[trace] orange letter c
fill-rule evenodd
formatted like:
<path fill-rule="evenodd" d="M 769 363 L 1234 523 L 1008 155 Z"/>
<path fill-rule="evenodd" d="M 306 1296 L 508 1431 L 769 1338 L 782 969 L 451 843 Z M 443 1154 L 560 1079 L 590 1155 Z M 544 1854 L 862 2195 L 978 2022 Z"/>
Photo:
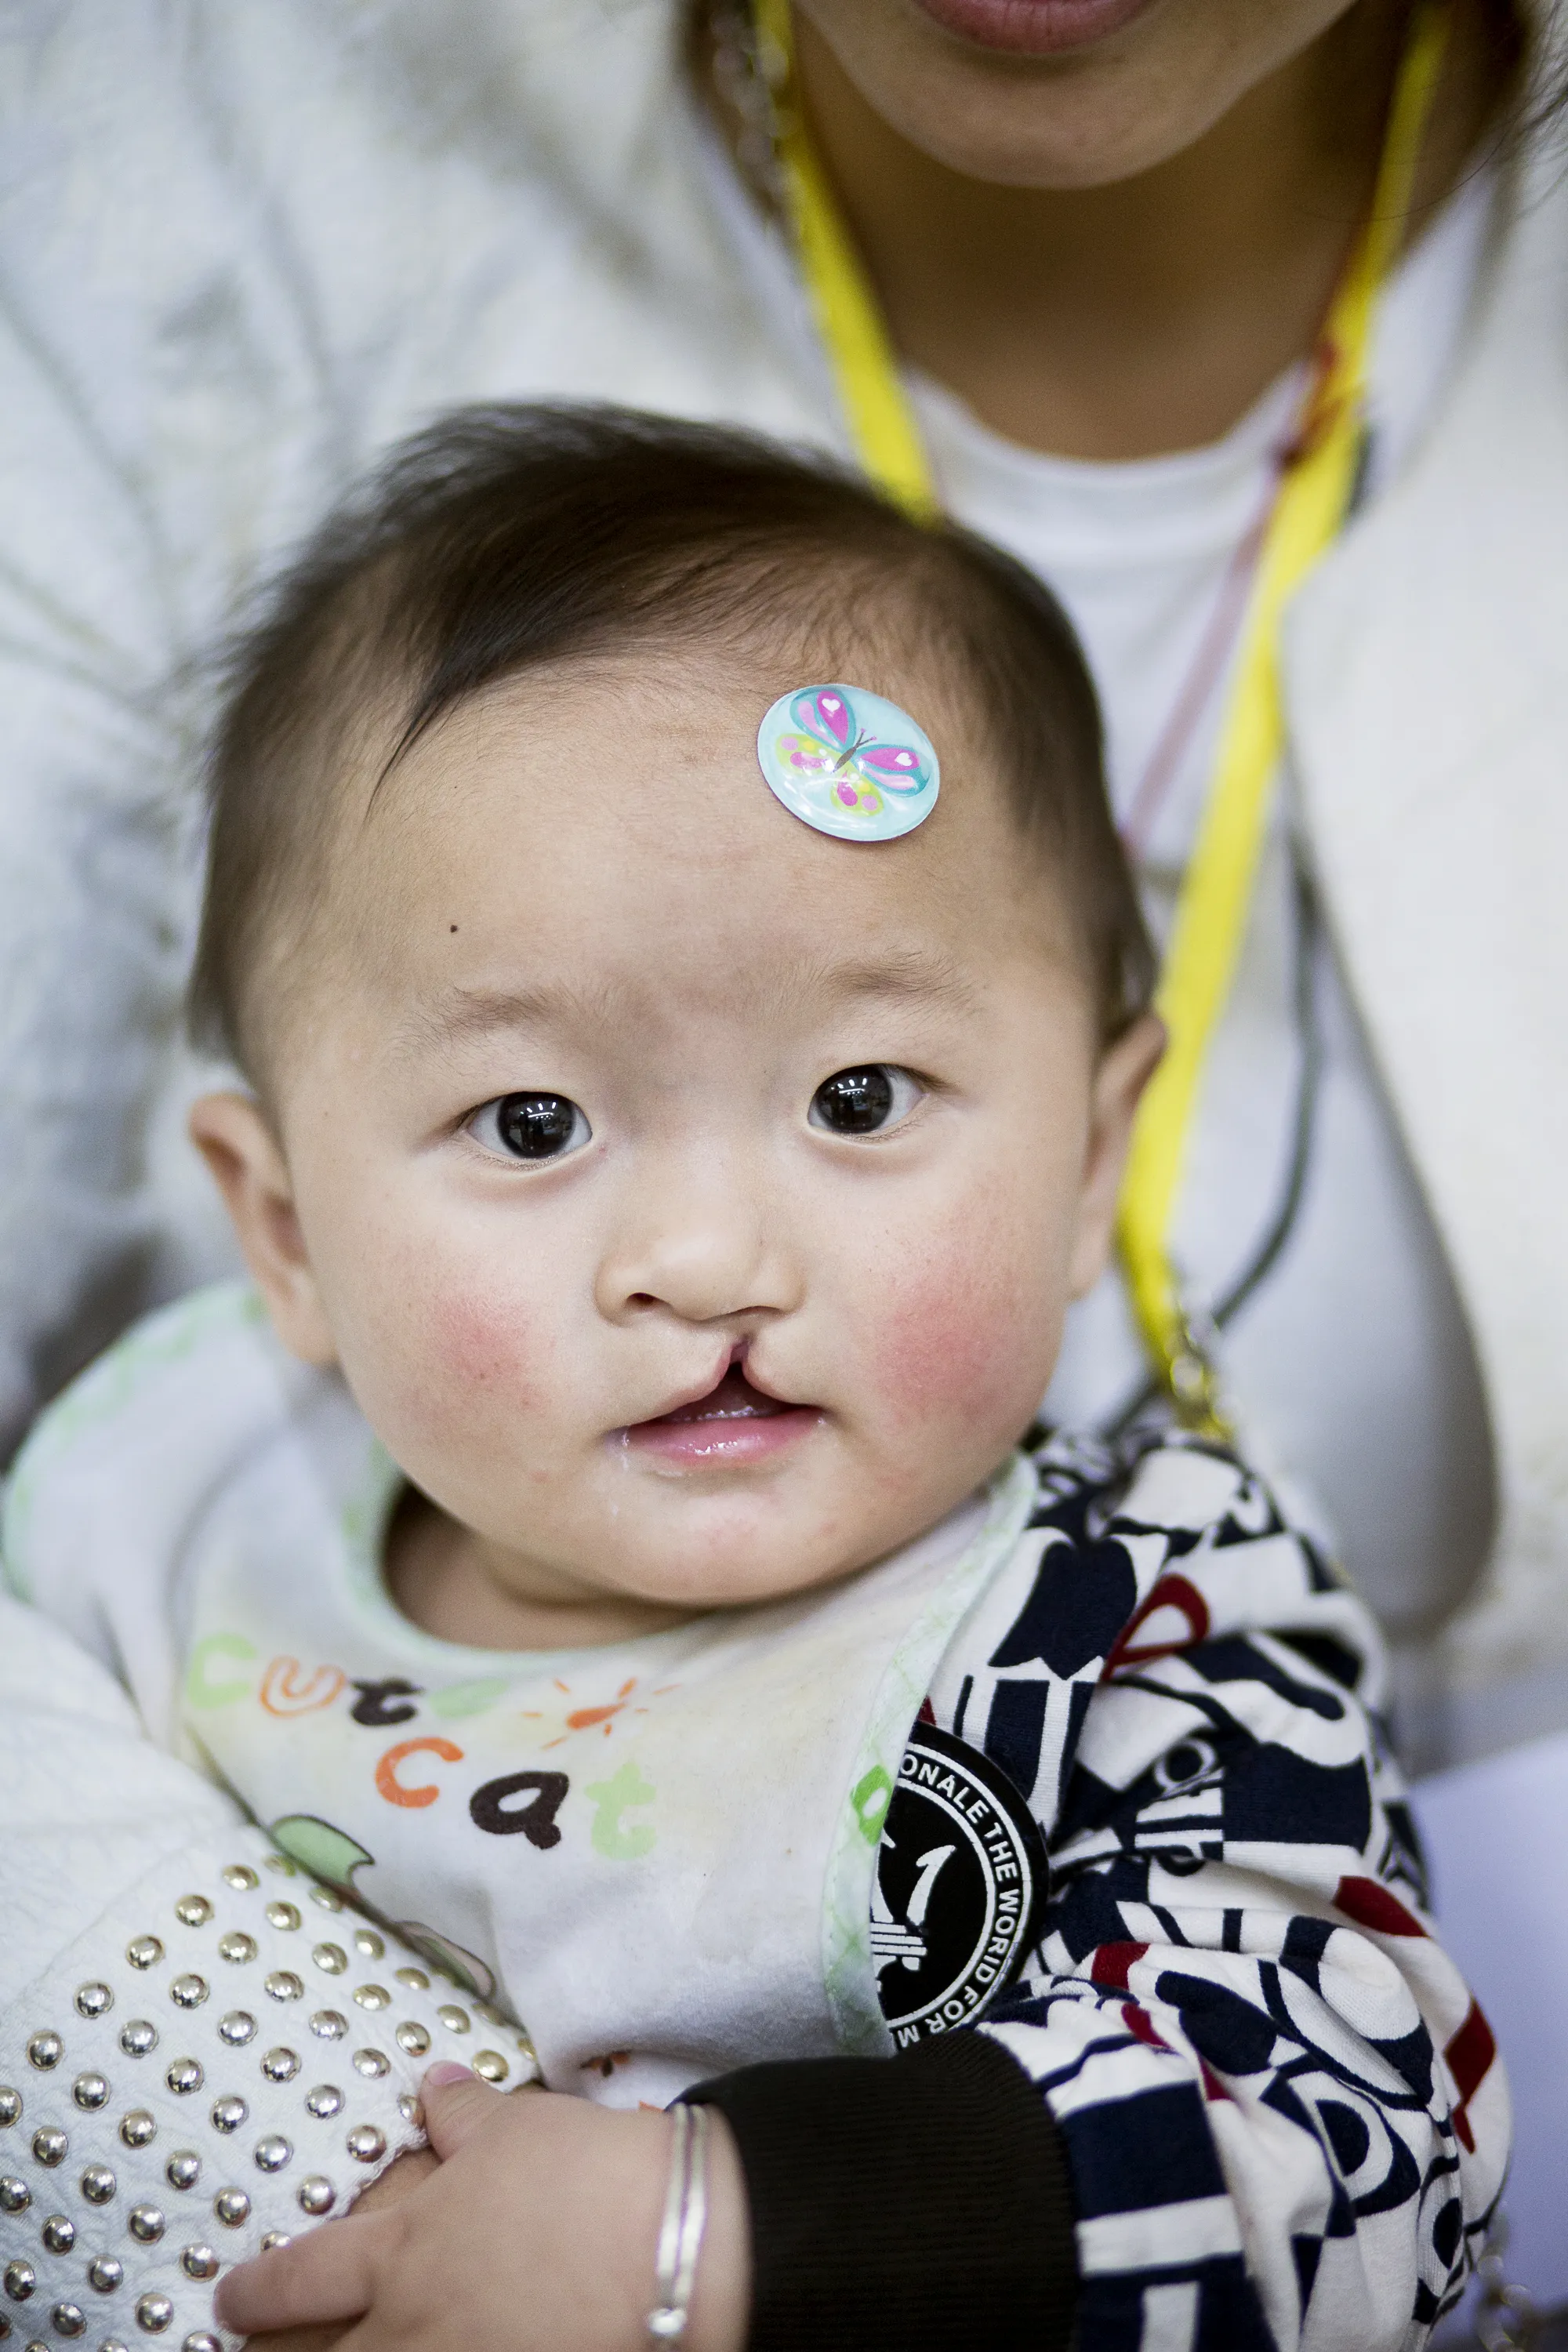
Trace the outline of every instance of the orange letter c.
<path fill-rule="evenodd" d="M 396 1778 L 396 1769 L 405 1759 L 420 1752 L 428 1752 L 449 1763 L 463 1760 L 464 1751 L 453 1742 L 441 1737 L 424 1737 L 398 1743 L 386 1751 L 375 1768 L 374 1780 L 377 1790 L 387 1802 L 406 1808 L 423 1808 L 436 1802 L 440 1790 L 434 1784 L 405 1788 Z"/>

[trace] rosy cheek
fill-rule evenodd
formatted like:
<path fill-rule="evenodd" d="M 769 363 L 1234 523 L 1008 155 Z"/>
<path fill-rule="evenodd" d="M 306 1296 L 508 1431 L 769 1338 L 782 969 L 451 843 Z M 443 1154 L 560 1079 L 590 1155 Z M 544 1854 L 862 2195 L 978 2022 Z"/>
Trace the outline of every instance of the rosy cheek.
<path fill-rule="evenodd" d="M 449 1294 L 433 1300 L 428 1307 L 426 1360 L 432 1382 L 452 1402 L 489 1396 L 504 1399 L 509 1410 L 528 1411 L 534 1405 L 542 1345 L 533 1315 L 518 1301 Z"/>
<path fill-rule="evenodd" d="M 1020 1277 L 1021 1256 L 997 1248 L 995 1234 L 972 1226 L 924 1257 L 886 1269 L 881 1301 L 868 1319 L 875 1357 L 868 1369 L 885 1404 L 905 1427 L 959 1420 L 982 1426 L 992 1417 L 1027 1416 L 1048 1378 L 1052 1317 L 1046 1285 Z"/>
<path fill-rule="evenodd" d="M 359 1365 L 350 1367 L 368 1407 L 374 1389 L 384 1417 L 383 1433 L 395 1451 L 411 1439 L 463 1453 L 491 1442 L 499 1425 L 514 1443 L 525 1420 L 537 1415 L 550 1395 L 549 1365 L 552 1352 L 546 1320 L 531 1303 L 498 1280 L 494 1265 L 479 1272 L 410 1255 L 387 1263 Z"/>
<path fill-rule="evenodd" d="M 898 1304 L 891 1308 L 878 1335 L 879 1385 L 901 1421 L 918 1423 L 945 1417 L 964 1399 L 975 1402 L 994 1385 L 998 1338 L 994 1320 L 977 1310 L 974 1295 L 947 1283 L 909 1286 Z"/>

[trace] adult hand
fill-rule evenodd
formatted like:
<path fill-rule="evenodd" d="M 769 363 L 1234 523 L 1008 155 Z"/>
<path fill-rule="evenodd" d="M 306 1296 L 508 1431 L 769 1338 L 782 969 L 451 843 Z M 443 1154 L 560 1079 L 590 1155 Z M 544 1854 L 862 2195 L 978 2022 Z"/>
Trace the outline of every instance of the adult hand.
<path fill-rule="evenodd" d="M 506 2343 L 513 2352 L 635 2352 L 647 2345 L 646 2316 L 655 2299 L 655 2257 L 673 2148 L 673 2124 L 666 2113 L 613 2111 L 548 2091 L 500 2095 L 458 2066 L 440 2064 L 427 2072 L 422 2089 L 427 2132 L 439 2166 L 394 2203 L 354 2212 L 229 2273 L 217 2292 L 216 2311 L 225 2326 L 248 2336 L 352 2322 L 352 2352 L 470 2352 L 474 2343 Z M 743 2352 L 751 2288 L 744 2178 L 728 2128 L 714 2113 L 710 2135 L 709 2215 L 688 2336 L 690 2352 Z"/>

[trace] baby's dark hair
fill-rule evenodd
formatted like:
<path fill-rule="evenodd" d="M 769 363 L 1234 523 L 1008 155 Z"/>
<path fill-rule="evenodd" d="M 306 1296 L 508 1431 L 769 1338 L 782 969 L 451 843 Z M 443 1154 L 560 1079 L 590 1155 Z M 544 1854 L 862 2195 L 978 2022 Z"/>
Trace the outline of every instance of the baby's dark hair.
<path fill-rule="evenodd" d="M 258 621 L 233 646 L 209 765 L 210 819 L 205 897 L 189 1004 L 194 1036 L 255 1072 L 258 975 L 280 973 L 327 868 L 342 774 L 374 747 L 382 778 L 446 713 L 499 682 L 535 669 L 627 652 L 795 664 L 792 675 L 876 682 L 867 662 L 933 674 L 956 693 L 1005 779 L 1017 822 L 1057 875 L 1105 1039 L 1118 1035 L 1149 1002 L 1154 967 L 1136 895 L 1107 806 L 1098 701 L 1072 629 L 1053 596 L 1013 559 L 954 524 L 919 524 L 845 471 L 744 433 L 605 407 L 512 404 L 459 410 L 406 441 L 329 518 L 266 594 Z"/>

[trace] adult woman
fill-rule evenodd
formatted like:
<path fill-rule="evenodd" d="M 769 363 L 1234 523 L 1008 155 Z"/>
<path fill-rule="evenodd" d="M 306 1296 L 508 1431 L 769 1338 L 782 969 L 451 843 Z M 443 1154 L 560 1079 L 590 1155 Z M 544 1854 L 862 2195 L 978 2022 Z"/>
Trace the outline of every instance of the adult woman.
<path fill-rule="evenodd" d="M 1 538 L 15 845 L 0 890 L 9 1021 L 2 1289 L 13 1420 L 142 1290 L 188 1278 L 193 1260 L 167 1045 L 186 928 L 179 774 L 201 694 L 168 695 L 241 589 L 370 451 L 437 404 L 521 393 L 615 394 L 844 446 L 844 423 L 766 182 L 767 105 L 734 13 L 454 0 L 445 8 L 94 9 L 57 4 L 25 16 L 11 55 L 5 374 L 12 449 Z M 1284 636 L 1290 785 L 1266 856 L 1230 1016 L 1215 1039 L 1174 1242 L 1200 1307 L 1237 1302 L 1225 1365 L 1242 1415 L 1342 1521 L 1348 1556 L 1405 1637 L 1407 1726 L 1427 1759 L 1460 1757 L 1568 1720 L 1568 1504 L 1558 1444 L 1568 1282 L 1552 1180 L 1562 1159 L 1563 948 L 1547 900 L 1568 667 L 1568 593 L 1554 522 L 1568 474 L 1563 337 L 1568 215 L 1543 139 L 1524 132 L 1531 36 L 1551 75 L 1546 18 L 1458 0 L 1419 150 L 1409 253 L 1384 291 L 1362 510 L 1293 602 Z M 1196 826 L 1250 551 L 1308 391 L 1308 359 L 1371 193 L 1411 12 L 1394 0 L 816 0 L 797 11 L 795 91 L 904 358 L 939 489 L 1042 566 L 1082 625 L 1106 695 L 1118 796 L 1167 909 Z M 1062 1403 L 1114 1417 L 1141 1384 L 1137 1346 L 1110 1294 L 1077 1337 Z"/>
<path fill-rule="evenodd" d="M 431 405 L 475 394 L 612 392 L 841 443 L 844 427 L 779 228 L 744 193 L 713 123 L 755 157 L 757 113 L 736 78 L 736 12 L 587 11 L 465 0 L 434 26 L 393 8 L 367 45 L 333 11 L 208 16 L 185 46 L 160 9 L 38 11 L 29 72 L 12 75 L 13 151 L 36 157 L 6 197 L 11 476 L 5 535 L 12 739 L 5 1297 L 11 1423 L 147 1285 L 170 1286 L 194 1205 L 164 1120 L 142 1164 L 184 935 L 169 779 L 189 750 L 148 705 L 351 463 Z M 1367 510 L 1292 613 L 1287 651 L 1298 824 L 1383 1081 L 1374 1078 L 1332 959 L 1316 950 L 1321 1084 L 1310 1180 L 1287 1243 L 1235 1318 L 1226 1370 L 1253 1435 L 1320 1493 L 1362 1578 L 1414 1651 L 1407 1732 L 1426 1761 L 1475 1751 L 1567 1717 L 1568 1593 L 1568 1504 L 1552 1465 L 1560 1295 L 1543 1182 L 1556 1158 L 1522 1024 L 1556 992 L 1505 979 L 1550 943 L 1522 896 L 1549 870 L 1524 764 L 1516 875 L 1495 761 L 1524 693 L 1552 706 L 1560 568 L 1528 553 L 1551 501 L 1561 235 L 1548 159 L 1517 134 L 1526 26 L 1496 0 L 1456 0 L 1414 191 L 1417 243 L 1384 304 Z M 1226 625 L 1310 350 L 1371 187 L 1408 13 L 1402 0 L 1165 0 L 823 4 L 801 13 L 801 96 L 913 380 L 939 488 L 1047 572 L 1084 629 L 1108 700 L 1113 771 L 1159 905 L 1185 860 L 1220 720 Z M 1300 1064 L 1288 828 L 1275 830 L 1232 1017 L 1217 1041 L 1174 1242 L 1207 1308 L 1254 1272 L 1289 1188 Z M 1088 1319 L 1061 1401 L 1106 1414 L 1139 1384 L 1138 1348 L 1110 1297 Z M 1479 933 L 1480 878 L 1500 936 Z M 1439 788 L 1460 758 L 1487 768 Z"/>

